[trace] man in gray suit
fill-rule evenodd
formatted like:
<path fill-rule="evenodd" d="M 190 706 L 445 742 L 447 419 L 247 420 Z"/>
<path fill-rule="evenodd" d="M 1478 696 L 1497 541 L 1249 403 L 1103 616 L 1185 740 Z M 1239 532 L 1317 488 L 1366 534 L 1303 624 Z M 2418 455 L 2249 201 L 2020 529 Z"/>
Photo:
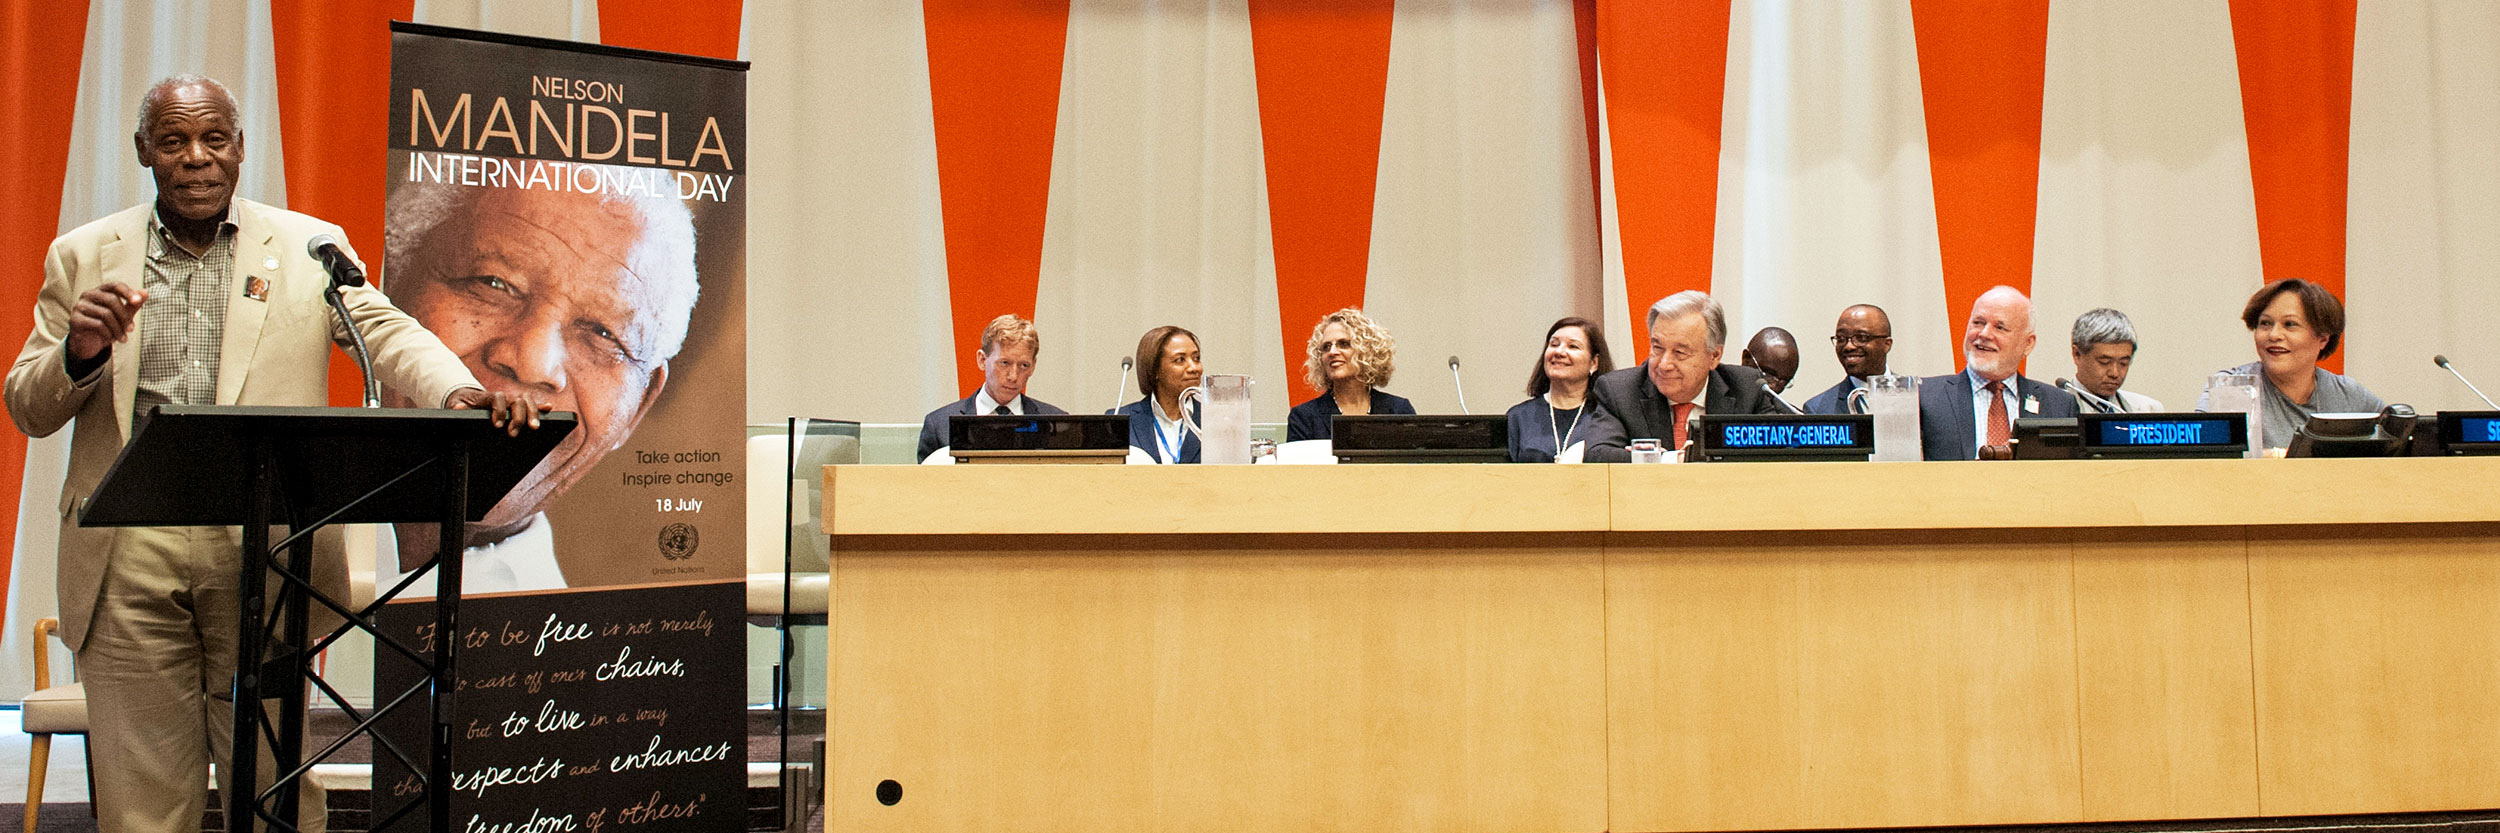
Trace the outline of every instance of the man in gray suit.
<path fill-rule="evenodd" d="M 1023 394 L 1038 355 L 1038 334 L 1032 322 L 1012 314 L 998 316 L 985 326 L 975 364 L 984 371 L 984 383 L 972 396 L 942 406 L 926 415 L 918 444 L 918 459 L 924 462 L 937 450 L 948 445 L 950 418 L 959 415 L 1007 415 L 1062 414 L 1066 411 Z"/>
<path fill-rule="evenodd" d="M 1621 444 L 1627 438 L 1657 438 L 1679 449 L 1686 443 L 1685 428 L 1694 413 L 1743 414 L 1785 413 L 1766 388 L 1760 370 L 1720 362 L 1727 332 L 1722 307 L 1705 293 L 1688 289 L 1657 301 L 1647 313 L 1650 347 L 1647 360 L 1635 367 L 1620 369 L 1598 376 L 1591 386 L 1595 399 L 1624 426 L 1623 437 L 1597 436 L 1590 439 L 1590 460 L 1597 460 L 1600 447 Z"/>
<path fill-rule="evenodd" d="M 2021 377 L 2018 369 L 2037 342 L 2030 299 L 2011 286 L 1997 286 L 1984 293 L 1975 303 L 1967 322 L 1963 344 L 1966 369 L 1962 373 L 1924 378 L 1919 394 L 1923 452 L 1926 460 L 2000 459 L 2009 456 L 2012 420 L 2029 417 L 2074 417 L 2078 413 L 2075 399 L 2051 385 Z"/>

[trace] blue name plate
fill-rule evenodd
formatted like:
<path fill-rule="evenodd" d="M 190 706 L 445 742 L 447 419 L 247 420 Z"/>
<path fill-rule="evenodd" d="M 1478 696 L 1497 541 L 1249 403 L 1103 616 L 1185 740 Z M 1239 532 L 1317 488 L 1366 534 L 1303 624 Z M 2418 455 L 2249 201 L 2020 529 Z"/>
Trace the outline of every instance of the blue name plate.
<path fill-rule="evenodd" d="M 2181 413 L 2115 414 L 2083 414 L 2078 419 L 2078 428 L 2086 454 L 2114 454 L 2134 456 L 2166 456 L 2170 453 L 2195 454 L 2244 451 L 2248 444 L 2245 414 Z"/>
<path fill-rule="evenodd" d="M 1767 424 L 1735 423 L 1721 425 L 1718 447 L 1733 449 L 1784 448 L 1848 448 L 1858 445 L 1857 426 L 1844 423 Z"/>
<path fill-rule="evenodd" d="M 2500 418 L 2486 417 L 2471 417 L 2460 420 L 2459 442 L 2469 442 L 2500 443 Z"/>
<path fill-rule="evenodd" d="M 2500 454 L 2500 411 L 2442 411 L 2437 416 L 2439 439 L 2449 454 Z"/>
<path fill-rule="evenodd" d="M 1699 447 L 1706 459 L 1864 459 L 1874 448 L 1872 417 L 1865 415 L 1703 415 Z"/>

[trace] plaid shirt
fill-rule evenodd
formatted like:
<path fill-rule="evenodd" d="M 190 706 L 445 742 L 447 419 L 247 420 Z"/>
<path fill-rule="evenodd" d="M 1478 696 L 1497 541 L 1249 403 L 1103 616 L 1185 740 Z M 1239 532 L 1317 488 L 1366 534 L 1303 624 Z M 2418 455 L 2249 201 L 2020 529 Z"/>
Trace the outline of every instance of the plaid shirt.
<path fill-rule="evenodd" d="M 148 299 L 138 313 L 138 331 L 142 334 L 132 423 L 136 425 L 155 404 L 214 404 L 216 394 L 228 291 L 233 284 L 235 241 L 239 229 L 230 212 L 207 251 L 196 256 L 179 244 L 153 213 L 148 224 L 148 254 L 144 267 L 143 287 Z"/>

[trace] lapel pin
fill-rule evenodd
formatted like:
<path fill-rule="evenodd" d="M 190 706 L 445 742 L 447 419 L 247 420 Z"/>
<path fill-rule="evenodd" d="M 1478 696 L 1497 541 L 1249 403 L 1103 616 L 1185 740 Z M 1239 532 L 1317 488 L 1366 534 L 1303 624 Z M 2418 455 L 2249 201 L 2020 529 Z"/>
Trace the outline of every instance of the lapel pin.
<path fill-rule="evenodd" d="M 2026 397 L 2024 403 L 2024 410 L 2028 413 L 2035 414 L 2039 414 L 2039 400 L 2035 397 Z"/>
<path fill-rule="evenodd" d="M 266 302 L 269 290 L 269 279 L 258 276 L 247 276 L 244 285 L 244 296 L 252 300 Z"/>
<path fill-rule="evenodd" d="M 273 254 L 264 258 L 264 268 L 273 271 L 279 268 L 279 261 Z"/>

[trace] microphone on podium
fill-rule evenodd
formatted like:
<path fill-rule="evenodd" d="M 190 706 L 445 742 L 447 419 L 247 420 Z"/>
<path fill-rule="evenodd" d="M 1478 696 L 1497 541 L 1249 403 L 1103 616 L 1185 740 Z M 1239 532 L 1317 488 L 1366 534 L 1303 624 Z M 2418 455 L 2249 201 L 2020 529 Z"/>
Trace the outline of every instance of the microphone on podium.
<path fill-rule="evenodd" d="M 350 351 L 363 377 L 363 408 L 380 408 L 378 381 L 374 378 L 372 358 L 364 338 L 344 304 L 340 289 L 365 285 L 365 276 L 359 267 L 342 250 L 334 236 L 325 233 L 316 235 L 307 241 L 307 253 L 323 266 L 332 279 L 330 285 L 324 292 L 324 298 L 350 336 Z"/>
<path fill-rule="evenodd" d="M 322 265 L 331 276 L 334 287 L 361 286 L 365 284 L 365 275 L 352 259 L 346 256 L 333 236 L 325 233 L 314 236 L 307 243 L 307 253 Z"/>
<path fill-rule="evenodd" d="M 2448 359 L 2443 355 L 2434 355 L 2433 360 L 2436 365 L 2447 370 L 2462 382 L 2490 407 L 2496 409 L 2500 409 L 2500 404 L 2494 404 L 2492 400 L 2481 392 L 2474 384 L 2453 367 Z"/>
<path fill-rule="evenodd" d="M 1134 358 L 1127 356 L 1122 356 L 1119 361 L 1121 371 L 1113 408 L 1114 410 L 1125 404 L 1125 386 L 1134 365 Z"/>
<path fill-rule="evenodd" d="M 1459 356 L 1453 355 L 1448 358 L 1448 366 L 1452 376 L 1454 389 L 1463 413 L 1472 414 L 1465 401 L 1463 387 L 1459 374 L 1460 366 Z"/>

